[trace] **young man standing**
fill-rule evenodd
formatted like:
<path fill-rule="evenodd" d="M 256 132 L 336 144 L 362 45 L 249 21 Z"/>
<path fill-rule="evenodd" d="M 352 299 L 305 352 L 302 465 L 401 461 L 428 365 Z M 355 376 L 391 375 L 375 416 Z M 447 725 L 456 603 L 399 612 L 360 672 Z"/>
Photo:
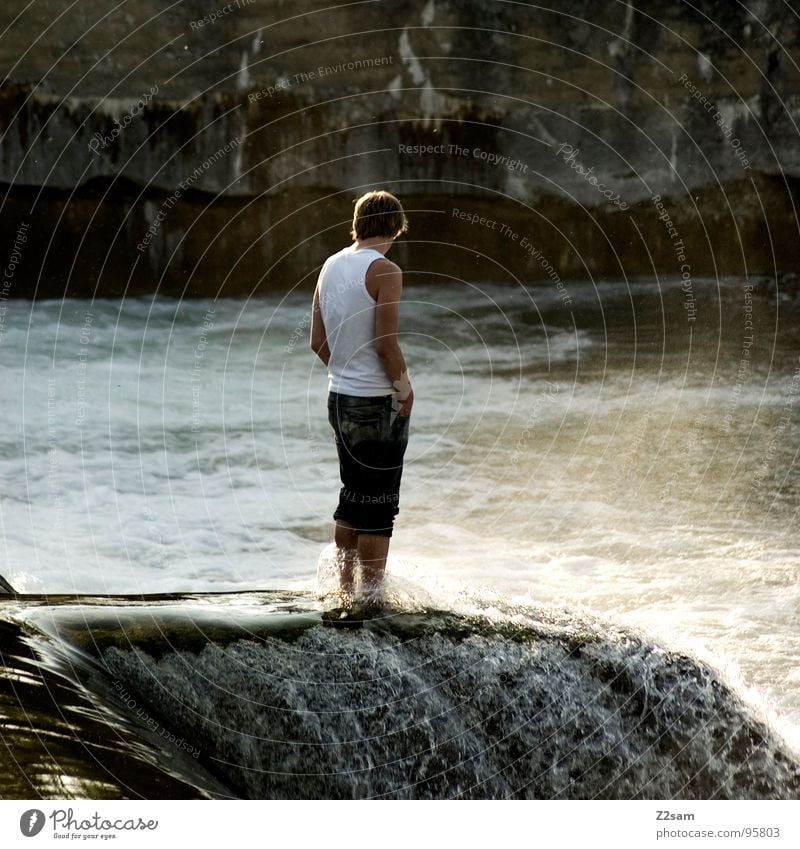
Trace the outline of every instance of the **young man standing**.
<path fill-rule="evenodd" d="M 400 482 L 414 396 L 397 336 L 402 285 L 402 270 L 385 256 L 395 239 L 408 229 L 407 219 L 398 198 L 386 191 L 372 191 L 357 199 L 351 233 L 354 243 L 326 259 L 319 276 L 312 305 L 311 348 L 329 368 L 328 419 L 333 429 L 339 461 L 342 486 L 334 519 L 338 566 L 342 590 L 348 594 L 354 591 L 356 565 L 361 564 L 361 586 L 368 592 L 377 590 L 382 582 L 394 520 L 398 512 Z"/>

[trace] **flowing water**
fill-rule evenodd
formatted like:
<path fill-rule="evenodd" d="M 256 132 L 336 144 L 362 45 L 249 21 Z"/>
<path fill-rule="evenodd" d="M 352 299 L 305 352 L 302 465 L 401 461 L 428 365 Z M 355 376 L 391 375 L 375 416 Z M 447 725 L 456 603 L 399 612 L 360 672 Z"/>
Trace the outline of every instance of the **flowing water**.
<path fill-rule="evenodd" d="M 755 708 L 712 667 L 596 617 L 462 597 L 441 611 L 395 589 L 391 607 L 334 627 L 322 626 L 319 609 L 307 595 L 282 591 L 137 599 L 32 597 L 15 611 L 0 608 L 11 620 L 0 627 L 10 669 L 0 680 L 0 707 L 6 723 L 18 729 L 12 760 L 0 751 L 3 796 L 15 796 L 31 781 L 39 795 L 102 797 L 329 798 L 736 799 L 796 799 L 800 791 L 800 762 Z"/>
<path fill-rule="evenodd" d="M 755 280 L 693 280 L 690 304 L 679 279 L 568 283 L 569 304 L 555 287 L 439 284 L 405 288 L 401 339 L 417 395 L 390 568 L 391 580 L 454 598 L 464 589 L 515 604 L 597 612 L 609 620 L 656 635 L 667 645 L 711 659 L 752 701 L 761 699 L 788 740 L 800 744 L 798 459 L 800 372 L 800 303 Z M 335 453 L 325 414 L 325 371 L 307 349 L 309 294 L 292 293 L 251 300 L 179 301 L 156 298 L 92 301 L 5 302 L 0 334 L 4 397 L 0 411 L 0 573 L 26 592 L 135 593 L 283 588 L 313 591 L 339 487 Z"/>

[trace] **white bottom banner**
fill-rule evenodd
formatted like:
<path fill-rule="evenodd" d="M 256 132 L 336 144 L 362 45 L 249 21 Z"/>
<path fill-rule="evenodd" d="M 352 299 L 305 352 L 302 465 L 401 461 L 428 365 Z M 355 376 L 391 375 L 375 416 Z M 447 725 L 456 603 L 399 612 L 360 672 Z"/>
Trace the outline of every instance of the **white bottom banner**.
<path fill-rule="evenodd" d="M 742 801 L 658 802 L 647 801 L 419 802 L 363 801 L 354 802 L 218 801 L 4 801 L 0 802 L 0 845 L 4 847 L 33 846 L 58 840 L 62 844 L 91 841 L 114 846 L 142 846 L 175 849 L 179 846 L 220 847 L 285 845 L 316 846 L 332 849 L 368 845 L 387 849 L 431 846 L 436 841 L 447 847 L 486 849 L 504 838 L 520 846 L 605 847 L 620 849 L 665 846 L 773 847 L 779 849 L 800 847 L 800 801 Z"/>

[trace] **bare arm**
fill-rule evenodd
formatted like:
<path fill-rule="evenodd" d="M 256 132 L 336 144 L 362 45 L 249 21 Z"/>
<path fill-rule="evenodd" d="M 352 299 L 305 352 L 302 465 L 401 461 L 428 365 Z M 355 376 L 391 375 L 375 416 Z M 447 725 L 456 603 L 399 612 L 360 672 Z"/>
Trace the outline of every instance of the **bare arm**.
<path fill-rule="evenodd" d="M 319 357 L 327 367 L 330 359 L 330 351 L 325 328 L 321 313 L 319 299 L 319 286 L 317 286 L 314 293 L 312 307 L 311 329 L 310 334 L 310 345 L 315 354 Z"/>
<path fill-rule="evenodd" d="M 402 292 L 402 273 L 399 267 L 386 259 L 373 262 L 367 273 L 367 285 L 373 291 L 377 290 L 376 305 L 376 351 L 391 382 L 399 392 L 401 403 L 399 414 L 405 416 L 410 415 L 413 403 L 414 396 L 409 384 L 404 392 L 403 387 L 407 378 L 407 371 L 405 361 L 397 338 L 400 300 Z"/>

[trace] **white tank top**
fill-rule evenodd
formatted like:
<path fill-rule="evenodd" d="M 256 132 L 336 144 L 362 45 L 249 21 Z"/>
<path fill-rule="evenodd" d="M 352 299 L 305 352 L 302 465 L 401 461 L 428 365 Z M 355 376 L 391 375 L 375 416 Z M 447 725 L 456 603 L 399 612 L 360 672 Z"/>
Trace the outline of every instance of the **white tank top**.
<path fill-rule="evenodd" d="M 394 389 L 377 354 L 375 344 L 375 313 L 376 303 L 366 288 L 366 274 L 369 267 L 375 260 L 384 258 L 383 254 L 371 248 L 358 249 L 351 245 L 328 258 L 322 267 L 318 280 L 320 309 L 331 354 L 329 362 L 329 391 L 362 397 L 392 394 Z"/>

